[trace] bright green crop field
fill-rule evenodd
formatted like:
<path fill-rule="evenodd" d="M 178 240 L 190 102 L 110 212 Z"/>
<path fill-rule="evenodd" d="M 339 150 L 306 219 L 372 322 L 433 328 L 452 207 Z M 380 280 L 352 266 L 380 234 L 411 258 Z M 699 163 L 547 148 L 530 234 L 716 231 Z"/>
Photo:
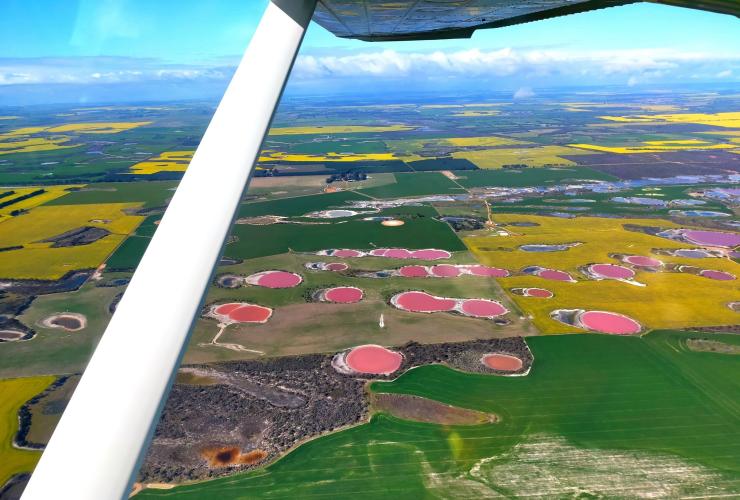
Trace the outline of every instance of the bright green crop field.
<path fill-rule="evenodd" d="M 418 395 L 462 407 L 497 413 L 501 418 L 500 423 L 465 427 L 415 423 L 377 413 L 369 423 L 311 441 L 264 469 L 169 490 L 146 490 L 137 497 L 218 498 L 483 498 L 533 495 L 576 498 L 607 497 L 718 495 L 740 495 L 740 441 L 731 437 L 740 433 L 739 377 L 740 359 L 734 355 L 689 351 L 684 340 L 706 334 L 662 331 L 640 338 L 579 335 L 528 338 L 535 361 L 529 376 L 512 378 L 461 373 L 439 365 L 413 369 L 391 383 L 374 382 L 372 391 Z M 714 340 L 739 345 L 739 336 L 711 335 Z"/>
<path fill-rule="evenodd" d="M 360 190 L 360 193 L 376 198 L 389 198 L 419 196 L 441 194 L 463 194 L 464 190 L 461 186 L 449 179 L 439 172 L 418 172 L 413 174 L 405 173 L 400 173 L 394 174 L 396 183 L 367 189 Z"/>
<path fill-rule="evenodd" d="M 251 217 L 267 215 L 286 216 L 301 216 L 310 212 L 345 206 L 349 202 L 355 200 L 362 200 L 367 198 L 350 191 L 343 191 L 334 193 L 305 196 L 275 200 L 249 203 L 241 205 L 238 213 L 238 217 Z"/>
<path fill-rule="evenodd" d="M 364 250 L 376 247 L 435 248 L 451 251 L 466 250 L 465 246 L 447 224 L 435 219 L 438 214 L 434 208 L 427 206 L 390 208 L 376 215 L 399 217 L 405 219 L 405 225 L 398 227 L 385 227 L 378 222 L 361 220 L 365 215 L 357 216 L 342 223 L 319 225 L 276 224 L 259 226 L 236 224 L 231 231 L 238 239 L 234 242 L 226 245 L 224 255 L 231 258 L 248 259 L 285 253 L 290 251 L 309 252 L 332 248 L 348 248 Z M 274 202 L 264 202 L 282 206 L 289 200 L 281 200 Z"/>
<path fill-rule="evenodd" d="M 88 185 L 81 189 L 70 193 L 47 204 L 51 205 L 68 205 L 129 202 L 144 202 L 143 208 L 148 208 L 164 206 L 173 195 L 178 183 L 174 181 L 150 181 L 148 182 L 124 182 L 100 183 Z"/>
<path fill-rule="evenodd" d="M 571 168 L 537 168 L 515 169 L 486 170 L 464 171 L 455 173 L 459 177 L 457 183 L 467 188 L 471 188 L 491 186 L 506 187 L 522 187 L 554 184 L 569 180 L 586 179 L 612 181 L 616 178 L 586 167 L 573 167 Z"/>

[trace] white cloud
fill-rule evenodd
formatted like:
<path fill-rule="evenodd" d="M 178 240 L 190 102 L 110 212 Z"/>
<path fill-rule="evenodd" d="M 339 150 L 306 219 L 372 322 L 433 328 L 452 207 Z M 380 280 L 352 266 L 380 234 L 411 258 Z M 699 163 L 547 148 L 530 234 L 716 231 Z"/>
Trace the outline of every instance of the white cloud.
<path fill-rule="evenodd" d="M 471 84 L 506 85 L 510 88 L 556 86 L 562 83 L 579 84 L 669 82 L 687 81 L 693 79 L 709 81 L 726 80 L 740 76 L 740 54 L 721 54 L 697 51 L 691 52 L 668 49 L 589 50 L 535 49 L 524 50 L 509 48 L 488 51 L 474 49 L 422 52 L 402 52 L 393 50 L 365 51 L 340 55 L 304 54 L 298 57 L 291 81 L 307 83 L 359 78 L 364 83 L 385 80 L 423 79 L 429 81 L 455 81 L 461 79 Z M 156 81 L 222 81 L 229 78 L 234 69 L 235 58 L 223 58 L 195 64 L 172 64 L 156 59 L 116 57 L 79 57 L 75 58 L 0 59 L 0 85 L 66 83 L 118 83 Z M 116 32 L 121 36 L 127 31 L 120 27 Z"/>
<path fill-rule="evenodd" d="M 295 77 L 302 79 L 371 76 L 398 77 L 411 76 L 435 76 L 441 73 L 453 76 L 496 76 L 503 77 L 517 75 L 540 77 L 563 75 L 594 77 L 649 74 L 654 78 L 687 71 L 698 67 L 713 66 L 712 75 L 716 75 L 716 65 L 724 64 L 740 65 L 740 54 L 720 54 L 705 52 L 691 52 L 669 49 L 584 50 L 580 51 L 551 49 L 527 50 L 504 48 L 499 50 L 485 51 L 474 49 L 460 51 L 420 53 L 388 50 L 339 56 L 300 56 L 296 62 Z"/>
<path fill-rule="evenodd" d="M 529 87 L 521 87 L 514 93 L 513 98 L 516 99 L 524 99 L 534 97 L 535 95 L 534 91 Z"/>
<path fill-rule="evenodd" d="M 71 58 L 0 59 L 0 85 L 29 84 L 50 84 L 125 83 L 147 81 L 184 81 L 225 80 L 233 74 L 234 67 L 229 65 L 210 66 L 184 65 L 168 64 L 155 59 L 108 57 L 79 57 Z"/>

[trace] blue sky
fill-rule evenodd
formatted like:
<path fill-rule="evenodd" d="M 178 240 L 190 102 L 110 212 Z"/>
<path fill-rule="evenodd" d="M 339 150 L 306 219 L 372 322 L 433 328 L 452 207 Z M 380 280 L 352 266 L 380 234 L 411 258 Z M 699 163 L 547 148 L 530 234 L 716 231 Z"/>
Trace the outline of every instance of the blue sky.
<path fill-rule="evenodd" d="M 443 80 L 451 85 L 474 76 L 477 82 L 509 88 L 588 84 L 633 85 L 703 82 L 740 82 L 740 20 L 729 16 L 651 4 L 636 4 L 495 30 L 480 30 L 471 40 L 371 43 L 339 39 L 314 24 L 309 30 L 290 84 L 294 88 L 318 88 L 328 81 L 396 82 L 400 79 L 422 83 Z M 109 84 L 164 80 L 196 83 L 225 81 L 252 34 L 268 0 L 1 0 L 0 5 L 0 93 L 15 85 L 64 84 Z"/>

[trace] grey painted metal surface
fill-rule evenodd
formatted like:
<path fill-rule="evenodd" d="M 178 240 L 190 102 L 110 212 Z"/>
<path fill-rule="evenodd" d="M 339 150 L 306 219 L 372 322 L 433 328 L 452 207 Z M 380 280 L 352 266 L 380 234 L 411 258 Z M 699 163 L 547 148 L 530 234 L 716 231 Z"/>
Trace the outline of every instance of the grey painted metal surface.
<path fill-rule="evenodd" d="M 501 27 L 609 7 L 613 7 L 637 2 L 637 0 L 394 0 L 319 0 L 313 20 L 339 37 L 375 41 L 453 38 L 466 38 L 471 36 L 476 29 Z M 699 9 L 740 16 L 740 0 L 651 0 L 656 3 Z"/>

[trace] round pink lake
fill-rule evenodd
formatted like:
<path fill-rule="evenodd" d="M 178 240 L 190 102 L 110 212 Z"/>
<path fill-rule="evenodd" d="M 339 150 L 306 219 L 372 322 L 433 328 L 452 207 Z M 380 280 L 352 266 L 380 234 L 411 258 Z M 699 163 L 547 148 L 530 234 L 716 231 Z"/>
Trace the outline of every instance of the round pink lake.
<path fill-rule="evenodd" d="M 363 292 L 361 289 L 353 287 L 337 287 L 325 290 L 323 296 L 326 301 L 340 303 L 355 303 L 361 301 L 363 297 Z"/>
<path fill-rule="evenodd" d="M 390 258 L 401 259 L 406 259 L 411 258 L 412 254 L 409 250 L 405 249 L 389 249 L 385 251 L 384 257 Z"/>
<path fill-rule="evenodd" d="M 349 269 L 349 265 L 348 265 L 344 263 L 329 263 L 324 266 L 325 270 L 338 272 L 339 271 L 343 271 Z"/>
<path fill-rule="evenodd" d="M 245 303 L 229 303 L 217 307 L 214 312 L 220 315 L 227 316 L 229 320 L 241 323 L 264 323 L 272 316 L 272 309 L 257 305 Z"/>
<path fill-rule="evenodd" d="M 525 296 L 539 298 L 550 298 L 554 296 L 553 292 L 545 289 L 539 288 L 526 288 L 524 291 Z"/>
<path fill-rule="evenodd" d="M 399 271 L 400 275 L 404 277 L 425 277 L 429 276 L 428 272 L 424 266 L 415 266 L 405 266 L 400 268 Z"/>
<path fill-rule="evenodd" d="M 401 365 L 403 358 L 401 354 L 377 345 L 363 345 L 352 349 L 345 357 L 345 362 L 350 368 L 356 372 L 369 374 L 388 375 L 398 370 Z"/>
<path fill-rule="evenodd" d="M 619 335 L 626 335 L 639 333 L 641 330 L 641 325 L 636 321 L 626 316 L 616 313 L 601 311 L 588 311 L 581 314 L 578 319 L 583 326 L 588 329 L 596 332 Z"/>
<path fill-rule="evenodd" d="M 227 303 L 229 304 L 224 304 L 217 307 L 214 311 L 216 314 L 223 315 L 227 315 L 235 309 L 239 307 L 244 304 L 238 303 Z"/>
<path fill-rule="evenodd" d="M 394 302 L 400 308 L 408 311 L 419 312 L 436 312 L 449 311 L 454 309 L 456 305 L 456 301 L 451 299 L 438 298 L 424 292 L 416 291 L 402 293 L 396 296 Z"/>
<path fill-rule="evenodd" d="M 483 299 L 467 299 L 462 302 L 461 310 L 464 314 L 475 317 L 486 318 L 492 318 L 503 315 L 508 312 L 504 306 L 495 301 Z"/>
<path fill-rule="evenodd" d="M 520 370 L 523 366 L 523 361 L 517 357 L 509 355 L 497 353 L 488 354 L 483 357 L 481 361 L 487 367 L 495 370 L 512 372 Z"/>
<path fill-rule="evenodd" d="M 658 267 L 662 265 L 662 262 L 659 260 L 651 257 L 634 255 L 632 256 L 626 256 L 623 260 L 628 263 L 632 265 L 643 267 Z"/>
<path fill-rule="evenodd" d="M 471 274 L 476 276 L 497 277 L 505 277 L 509 276 L 509 272 L 505 269 L 480 265 L 469 266 L 468 270 Z"/>
<path fill-rule="evenodd" d="M 431 272 L 434 276 L 441 277 L 456 277 L 461 274 L 461 270 L 453 265 L 445 264 L 441 264 L 432 267 Z"/>
<path fill-rule="evenodd" d="M 336 250 L 332 253 L 332 256 L 343 258 L 349 258 L 358 257 L 362 255 L 361 251 L 350 249 L 342 249 Z"/>
<path fill-rule="evenodd" d="M 416 259 L 425 260 L 434 260 L 447 259 L 451 257 L 451 253 L 447 251 L 443 250 L 433 249 L 423 249 L 421 250 L 415 250 L 411 252 L 411 257 Z"/>
<path fill-rule="evenodd" d="M 543 269 L 536 274 L 545 279 L 559 281 L 574 281 L 569 273 L 563 271 L 548 269 Z"/>
<path fill-rule="evenodd" d="M 693 230 L 687 230 L 683 232 L 683 236 L 690 241 L 696 244 L 701 245 L 729 247 L 734 247 L 740 245 L 740 234 L 736 233 L 731 233 L 711 231 Z"/>
<path fill-rule="evenodd" d="M 247 281 L 259 286 L 269 288 L 291 288 L 299 285 L 302 281 L 301 275 L 285 271 L 267 271 L 262 273 L 248 277 Z"/>
<path fill-rule="evenodd" d="M 388 250 L 389 249 L 382 248 L 380 249 L 374 249 L 369 252 L 371 256 L 376 256 L 380 257 L 385 256 L 385 254 Z"/>
<path fill-rule="evenodd" d="M 714 270 L 704 270 L 699 273 L 702 277 L 705 277 L 711 279 L 725 281 L 729 281 L 737 278 L 733 275 L 726 272 Z"/>
<path fill-rule="evenodd" d="M 610 264 L 596 264 L 589 266 L 589 271 L 594 274 L 600 277 L 612 279 L 630 279 L 635 276 L 635 272 L 628 268 L 622 266 Z"/>

